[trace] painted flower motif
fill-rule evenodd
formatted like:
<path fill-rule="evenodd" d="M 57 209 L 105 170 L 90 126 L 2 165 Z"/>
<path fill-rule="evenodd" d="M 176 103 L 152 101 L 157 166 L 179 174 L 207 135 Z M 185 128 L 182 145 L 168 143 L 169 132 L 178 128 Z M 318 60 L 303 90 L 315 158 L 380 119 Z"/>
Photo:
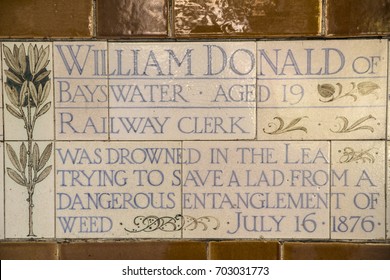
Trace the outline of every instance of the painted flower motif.
<path fill-rule="evenodd" d="M 331 84 L 321 84 L 323 85 L 318 84 L 318 91 L 320 95 L 324 98 L 329 98 L 333 96 L 335 94 L 336 90 L 335 86 L 334 86 Z"/>
<path fill-rule="evenodd" d="M 379 85 L 370 81 L 366 81 L 368 82 L 362 82 L 357 85 L 358 90 L 359 94 L 360 94 L 363 96 L 371 94 L 375 94 L 375 92 L 379 89 L 380 89 Z"/>

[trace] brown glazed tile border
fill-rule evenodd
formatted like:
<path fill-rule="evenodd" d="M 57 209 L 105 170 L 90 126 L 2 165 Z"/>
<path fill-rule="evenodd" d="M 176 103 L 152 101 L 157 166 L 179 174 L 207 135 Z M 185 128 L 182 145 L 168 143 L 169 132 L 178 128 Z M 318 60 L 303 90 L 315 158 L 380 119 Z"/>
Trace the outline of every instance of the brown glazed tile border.
<path fill-rule="evenodd" d="M 316 243 L 288 242 L 283 244 L 283 259 L 290 260 L 390 260 L 390 244 L 369 244 L 347 243 Z"/>
<path fill-rule="evenodd" d="M 58 259 L 58 245 L 55 243 L 50 243 L 36 242 L 32 243 L 22 242 L 18 243 L 14 242 L 0 242 L 0 259 L 3 260 L 54 260 Z"/>
<path fill-rule="evenodd" d="M 67 260 L 207 260 L 207 242 L 186 242 L 166 241 L 154 242 L 128 242 L 78 243 L 60 244 L 60 259 Z"/>
<path fill-rule="evenodd" d="M 209 245 L 210 259 L 215 260 L 278 260 L 279 258 L 280 247 L 278 242 L 269 242 L 245 241 L 241 242 L 235 241 L 229 241 L 227 242 L 210 242 Z"/>
<path fill-rule="evenodd" d="M 19 1 L 12 0 L 8 1 L 0 1 L 0 38 L 91 38 L 94 22 L 92 0 L 21 0 Z"/>
<path fill-rule="evenodd" d="M 326 0 L 326 33 L 328 36 L 341 37 L 367 36 L 390 35 L 390 2 L 387 0 Z"/>

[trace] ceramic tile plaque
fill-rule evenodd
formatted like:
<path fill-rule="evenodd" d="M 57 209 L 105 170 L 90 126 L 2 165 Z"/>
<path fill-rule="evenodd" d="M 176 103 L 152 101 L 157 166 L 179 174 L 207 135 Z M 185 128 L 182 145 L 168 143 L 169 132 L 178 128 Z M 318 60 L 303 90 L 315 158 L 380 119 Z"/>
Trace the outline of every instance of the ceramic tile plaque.
<path fill-rule="evenodd" d="M 177 238 L 181 237 L 180 227 L 175 225 L 181 213 L 181 187 L 179 178 L 181 166 L 181 147 L 180 142 L 157 143 L 137 142 L 94 142 L 94 146 L 89 142 L 62 142 L 57 144 L 56 151 L 56 233 L 58 238 Z M 163 217 L 173 217 L 170 221 Z"/>
<path fill-rule="evenodd" d="M 147 43 L 109 43 L 110 139 L 115 140 L 205 140 L 228 139 L 255 139 L 255 106 L 256 100 L 255 61 L 255 42 L 204 43 L 163 43 L 157 44 Z"/>
<path fill-rule="evenodd" d="M 330 154 L 328 142 L 251 142 L 184 142 L 184 149 L 193 150 L 194 157 L 183 165 L 182 183 L 183 187 L 183 214 L 189 223 L 183 230 L 183 238 L 310 238 L 329 238 L 330 176 Z"/>
<path fill-rule="evenodd" d="M 338 40 L 336 41 L 320 41 L 258 42 L 257 49 L 257 79 L 258 97 L 257 102 L 258 110 L 257 119 L 258 139 L 270 140 L 335 139 L 384 139 L 386 129 L 386 118 L 387 42 L 383 40 Z"/>
<path fill-rule="evenodd" d="M 385 239 L 385 202 L 385 163 L 385 141 L 334 141 L 332 144 L 332 178 L 331 191 L 332 195 L 331 208 L 331 239 Z"/>
<path fill-rule="evenodd" d="M 0 238 L 11 239 L 136 239 L 140 238 L 197 239 L 219 239 L 372 240 L 380 242 L 389 237 L 389 175 L 386 133 L 388 133 L 388 42 L 382 40 L 275 41 L 130 42 L 100 41 L 8 41 L 1 44 L 0 111 Z"/>
<path fill-rule="evenodd" d="M 55 42 L 53 48 L 55 64 L 54 69 L 54 74 L 56 118 L 56 140 L 108 140 L 108 109 L 107 44 L 106 42 Z"/>

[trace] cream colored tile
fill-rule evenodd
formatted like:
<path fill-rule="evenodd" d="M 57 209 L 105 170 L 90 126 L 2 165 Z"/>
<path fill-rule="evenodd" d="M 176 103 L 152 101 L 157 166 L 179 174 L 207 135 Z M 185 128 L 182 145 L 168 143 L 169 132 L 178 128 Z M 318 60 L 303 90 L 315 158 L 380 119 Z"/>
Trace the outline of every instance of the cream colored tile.
<path fill-rule="evenodd" d="M 159 139 L 163 140 L 254 139 L 255 135 L 255 71 L 255 42 L 192 42 L 188 43 L 109 43 L 109 69 L 110 115 L 112 124 L 110 130 L 110 138 L 116 140 L 150 140 Z"/>
<path fill-rule="evenodd" d="M 97 41 L 85 41 L 83 42 L 55 42 L 53 47 L 54 49 L 54 74 L 56 117 L 56 138 L 59 140 L 108 140 L 108 83 L 107 72 L 108 63 L 107 58 L 107 42 Z M 104 130 L 104 124 L 107 126 Z"/>
<path fill-rule="evenodd" d="M 52 43 L 40 42 L 7 42 L 3 44 L 3 54 L 4 58 L 3 67 L 4 89 L 6 97 L 4 101 L 5 108 L 4 117 L 6 140 L 26 140 L 29 138 L 36 140 L 52 140 L 54 136 L 53 109 L 52 58 Z"/>
<path fill-rule="evenodd" d="M 331 239 L 365 239 L 369 240 L 380 239 L 385 239 L 385 175 L 385 141 L 334 141 L 332 144 L 332 179 L 331 190 L 332 194 L 331 209 Z"/>
<path fill-rule="evenodd" d="M 383 40 L 334 40 L 330 41 L 298 41 L 258 42 L 257 49 L 257 81 L 258 93 L 257 130 L 259 139 L 281 140 L 320 139 L 383 139 L 385 135 L 386 119 L 386 111 L 387 43 Z"/>
<path fill-rule="evenodd" d="M 390 144 L 388 141 L 387 144 L 387 153 L 388 157 L 387 162 L 387 171 L 386 169 L 387 175 L 387 181 L 386 190 L 387 194 L 386 211 L 387 209 L 386 215 L 387 219 L 386 224 L 387 224 L 386 233 L 386 238 L 389 239 L 390 239 L 390 183 L 389 185 L 390 179 L 390 169 L 389 165 L 390 161 L 390 155 L 388 154 L 390 146 Z"/>
<path fill-rule="evenodd" d="M 54 200 L 54 187 L 53 146 L 51 142 L 32 142 L 30 147 L 28 142 L 5 142 L 5 165 L 6 169 L 5 180 L 5 232 L 6 238 L 54 238 L 54 217 L 55 213 Z"/>
<path fill-rule="evenodd" d="M 328 142 L 276 142 L 243 141 L 239 142 L 184 142 L 183 156 L 184 160 L 182 179 L 183 189 L 183 214 L 185 218 L 183 233 L 184 238 L 301 238 L 329 238 L 329 211 L 330 195 L 329 190 L 330 148 Z"/>
<path fill-rule="evenodd" d="M 4 171 L 3 158 L 3 142 L 0 142 L 0 186 L 0 239 L 4 239 L 4 227 L 5 223 L 4 218 L 4 176 L 3 169 Z"/>
<path fill-rule="evenodd" d="M 3 126 L 3 89 L 3 83 L 2 72 L 0 75 L 0 139 L 1 141 L 4 139 Z M 2 56 L 2 44 L 0 41 L 0 68 L 1 66 L 3 61 Z"/>
<path fill-rule="evenodd" d="M 387 119 L 387 139 L 390 139 L 390 133 L 389 126 L 390 126 L 389 122 L 390 118 L 389 107 L 389 103 L 388 101 Z M 388 100 L 390 100 L 390 78 L 388 74 L 388 92 L 387 91 L 388 95 L 387 96 Z M 389 74 L 390 68 L 390 55 L 388 57 L 388 72 Z M 390 54 L 390 41 L 389 40 L 389 45 L 388 50 Z"/>
<path fill-rule="evenodd" d="M 181 238 L 181 188 L 180 184 L 181 156 L 180 142 L 151 143 L 141 142 L 56 142 L 56 224 L 57 238 Z"/>

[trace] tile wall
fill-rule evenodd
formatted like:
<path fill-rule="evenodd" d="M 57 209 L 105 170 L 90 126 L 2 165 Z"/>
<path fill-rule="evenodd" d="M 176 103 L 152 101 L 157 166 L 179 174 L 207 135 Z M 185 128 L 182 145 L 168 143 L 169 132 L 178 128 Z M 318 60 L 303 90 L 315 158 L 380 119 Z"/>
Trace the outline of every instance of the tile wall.
<path fill-rule="evenodd" d="M 74 5 L 56 0 L 45 5 L 39 0 L 17 5 L 11 1 L 0 2 L 0 47 L 1 53 L 0 124 L 0 259 L 95 259 L 390 259 L 390 206 L 388 181 L 388 122 L 389 16 L 388 1 L 353 4 L 348 1 L 315 0 L 297 1 L 272 0 L 256 1 L 173 1 L 155 0 L 75 1 Z M 37 10 L 25 17 L 24 9 Z M 365 21 L 357 20 L 358 13 Z"/>

